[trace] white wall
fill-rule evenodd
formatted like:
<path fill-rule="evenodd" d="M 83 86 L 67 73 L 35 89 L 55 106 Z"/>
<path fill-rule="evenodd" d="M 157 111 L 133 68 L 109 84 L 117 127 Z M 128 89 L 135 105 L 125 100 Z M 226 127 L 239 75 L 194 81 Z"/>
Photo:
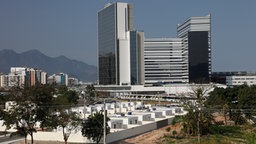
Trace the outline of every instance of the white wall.
<path fill-rule="evenodd" d="M 127 30 L 128 26 L 127 28 L 128 24 L 128 7 L 127 3 L 117 3 L 117 27 L 118 25 L 117 29 L 118 27 L 117 33 L 118 31 L 117 36 L 117 38 L 120 39 L 124 39 L 126 38 L 126 34 L 125 34 L 128 29 Z"/>
<path fill-rule="evenodd" d="M 120 81 L 120 85 L 122 85 L 122 83 L 126 83 L 126 84 L 130 85 L 131 82 L 130 81 L 131 78 L 130 77 L 131 73 L 130 75 L 130 43 L 129 39 L 119 39 L 119 69 Z"/>
<path fill-rule="evenodd" d="M 58 131 L 60 132 L 40 132 L 34 133 L 34 140 L 46 141 L 59 142 L 64 142 L 62 131 Z M 88 139 L 85 137 L 83 137 L 81 131 L 77 131 L 77 132 L 71 134 L 68 140 L 68 142 L 77 143 L 92 143 L 93 141 Z M 31 138 L 32 137 L 28 136 L 28 140 L 31 140 Z"/>
<path fill-rule="evenodd" d="M 130 128 L 132 129 L 128 129 L 121 131 L 120 131 L 110 134 L 107 135 L 107 143 L 115 142 L 120 140 L 128 138 L 134 136 L 144 133 L 149 131 L 154 130 L 158 127 L 157 126 L 156 122 L 151 122 L 153 123 L 150 123 L 136 127 Z M 173 117 L 168 119 L 168 124 L 172 124 L 171 123 L 173 119 Z"/>
<path fill-rule="evenodd" d="M 157 122 L 147 122 L 145 125 L 135 126 L 129 129 L 117 131 L 118 132 L 112 133 L 107 135 L 107 143 L 115 142 L 121 140 L 134 136 L 144 133 L 149 131 L 154 130 L 157 128 Z M 45 141 L 49 141 L 49 140 L 53 142 L 64 142 L 63 137 L 62 131 L 54 132 L 43 132 L 39 131 L 36 133 L 34 133 L 34 140 Z M 92 143 L 92 141 L 82 136 L 82 134 L 80 130 L 76 130 L 78 131 L 72 133 L 69 138 L 68 141 L 70 143 Z M 169 117 L 168 120 L 168 124 L 172 124 L 171 123 L 174 117 Z M 31 139 L 29 135 L 28 137 L 27 137 L 29 141 Z M 160 120 L 165 120 L 163 119 L 162 119 Z M 4 127 L 0 127 L 1 128 L 3 128 Z M 0 123 L 1 125 L 1 120 Z"/>

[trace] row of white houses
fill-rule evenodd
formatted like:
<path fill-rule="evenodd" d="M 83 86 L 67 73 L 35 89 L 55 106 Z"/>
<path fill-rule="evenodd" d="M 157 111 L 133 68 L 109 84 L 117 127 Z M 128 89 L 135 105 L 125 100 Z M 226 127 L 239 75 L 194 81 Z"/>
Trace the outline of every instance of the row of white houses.
<path fill-rule="evenodd" d="M 171 123 L 175 115 L 181 115 L 185 114 L 182 107 L 162 107 L 153 105 L 145 105 L 141 102 L 118 102 L 116 103 L 108 103 L 105 105 L 105 109 L 107 112 L 107 116 L 111 119 L 108 122 L 108 124 L 111 129 L 110 132 L 112 132 L 106 136 L 107 143 L 115 142 L 120 140 L 153 130 L 167 125 Z M 34 134 L 34 140 L 42 141 L 63 142 L 62 128 L 58 128 L 51 131 L 39 131 Z M 104 108 L 104 104 L 100 104 L 96 105 L 88 105 L 90 106 L 72 108 L 71 110 L 81 113 L 81 118 L 86 118 L 90 115 L 96 112 L 102 111 Z M 90 143 L 93 141 L 82 136 L 81 132 L 81 128 L 79 128 L 73 131 L 72 131 L 70 136 L 68 140 L 69 143 Z M 0 131 L 4 131 L 6 129 L 2 125 L 3 121 L 0 120 Z M 6 105 L 7 109 L 14 103 L 9 103 Z M 15 131 L 15 129 L 11 129 L 10 131 Z M 30 137 L 27 138 L 30 139 Z"/>

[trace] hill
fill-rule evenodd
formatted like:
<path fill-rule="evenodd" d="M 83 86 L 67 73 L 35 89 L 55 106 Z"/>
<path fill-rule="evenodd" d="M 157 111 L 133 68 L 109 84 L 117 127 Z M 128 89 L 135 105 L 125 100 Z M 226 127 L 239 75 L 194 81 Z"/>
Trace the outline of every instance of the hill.
<path fill-rule="evenodd" d="M 86 81 L 96 81 L 97 79 L 97 67 L 95 66 L 89 65 L 83 62 L 75 60 L 72 60 L 64 56 L 54 57 L 50 57 L 45 55 L 39 51 L 37 50 L 32 50 L 21 53 L 17 53 L 12 50 L 1 50 L 0 53 L 0 72 L 5 73 L 3 74 L 8 74 L 10 70 L 10 67 L 29 67 L 38 68 L 45 71 L 49 74 L 51 75 L 52 74 L 61 72 L 69 74 L 70 76 L 78 78 L 79 80 Z"/>

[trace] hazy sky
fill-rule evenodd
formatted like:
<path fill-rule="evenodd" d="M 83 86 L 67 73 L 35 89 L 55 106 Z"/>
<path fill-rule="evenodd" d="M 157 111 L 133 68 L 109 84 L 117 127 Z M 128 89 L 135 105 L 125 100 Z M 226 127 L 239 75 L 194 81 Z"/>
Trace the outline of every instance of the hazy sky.
<path fill-rule="evenodd" d="M 54 57 L 63 55 L 71 59 L 75 59 L 93 65 L 97 65 L 97 12 L 104 7 L 104 5 L 111 1 L 97 0 L 6 0 L 0 0 L 0 50 L 5 49 L 11 49 L 17 52 L 22 52 L 33 49 L 37 49 L 49 56 Z M 131 1 L 128 0 L 125 2 L 134 3 L 134 28 L 138 30 L 144 30 L 146 38 L 153 37 L 176 37 L 176 27 L 178 23 L 182 23 L 188 18 L 192 16 L 204 16 L 211 13 L 212 23 L 212 61 L 213 71 L 237 71 L 241 70 L 256 71 L 256 0 L 227 0 L 223 1 L 207 0 L 143 0 Z"/>

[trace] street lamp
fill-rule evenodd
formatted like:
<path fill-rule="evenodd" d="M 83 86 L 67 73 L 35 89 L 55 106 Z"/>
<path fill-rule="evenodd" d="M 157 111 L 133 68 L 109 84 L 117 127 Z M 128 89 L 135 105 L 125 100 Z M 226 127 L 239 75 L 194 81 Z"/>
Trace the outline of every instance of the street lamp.
<path fill-rule="evenodd" d="M 106 144 L 106 102 L 104 97 L 103 113 L 103 117 L 104 115 L 103 120 L 103 144 Z M 81 94 L 83 97 L 83 108 L 84 106 L 83 113 L 84 114 L 83 117 L 85 121 L 85 111 L 86 113 L 85 104 L 85 93 L 86 92 L 82 91 Z M 92 115 L 92 110 L 91 113 Z"/>
<path fill-rule="evenodd" d="M 161 102 L 160 104 L 160 96 L 159 92 L 157 92 L 158 100 L 158 104 L 160 107 Z"/>
<path fill-rule="evenodd" d="M 81 94 L 83 97 L 83 118 L 85 121 L 85 92 L 83 91 L 82 90 Z"/>
<path fill-rule="evenodd" d="M 103 144 L 106 144 L 106 103 L 104 98 L 104 109 L 103 107 L 104 112 L 103 115 L 104 113 L 103 122 Z"/>

